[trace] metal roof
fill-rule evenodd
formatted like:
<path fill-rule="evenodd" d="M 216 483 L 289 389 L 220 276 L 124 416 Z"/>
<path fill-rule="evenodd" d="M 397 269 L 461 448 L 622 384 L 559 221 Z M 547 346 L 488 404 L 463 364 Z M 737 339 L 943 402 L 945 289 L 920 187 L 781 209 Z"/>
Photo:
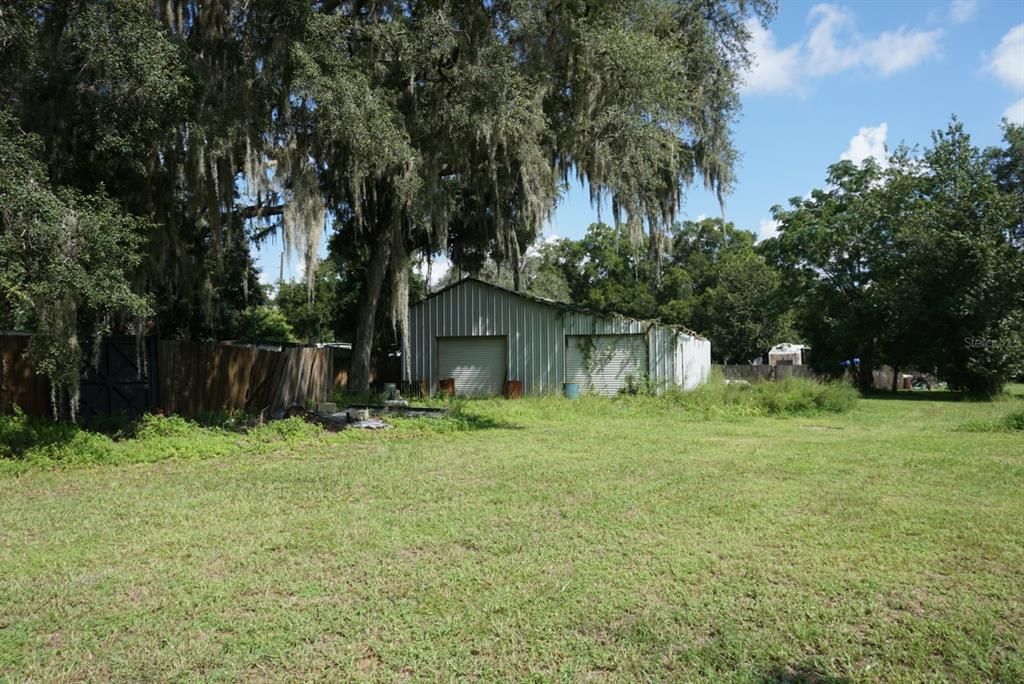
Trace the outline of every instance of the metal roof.
<path fill-rule="evenodd" d="M 436 291 L 431 293 L 411 306 L 417 306 L 445 292 L 468 282 L 473 282 L 544 305 L 571 312 L 606 318 L 615 318 L 662 326 L 675 329 L 693 337 L 706 340 L 704 336 L 684 326 L 676 324 L 666 324 L 657 319 L 638 319 L 615 313 L 607 313 L 579 306 L 542 297 L 532 294 L 514 290 L 471 276 L 467 276 Z"/>

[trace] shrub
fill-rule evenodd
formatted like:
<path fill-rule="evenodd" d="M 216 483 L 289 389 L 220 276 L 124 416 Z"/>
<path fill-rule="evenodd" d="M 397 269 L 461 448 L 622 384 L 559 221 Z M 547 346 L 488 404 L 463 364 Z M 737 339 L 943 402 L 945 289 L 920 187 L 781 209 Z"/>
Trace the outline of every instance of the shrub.
<path fill-rule="evenodd" d="M 300 443 L 315 439 L 323 433 L 322 428 L 297 418 L 271 422 L 257 427 L 244 434 L 215 426 L 205 426 L 178 416 L 146 415 L 118 434 L 116 438 L 72 424 L 53 422 L 47 419 L 29 418 L 19 411 L 14 416 L 0 416 L 0 458 L 8 461 L 15 469 L 30 464 L 41 466 L 111 463 L 137 463 L 158 461 L 170 458 L 204 458 L 227 455 L 247 450 L 264 451 L 269 447 Z"/>
<path fill-rule="evenodd" d="M 196 425 L 179 416 L 167 416 L 147 414 L 140 418 L 132 431 L 134 437 L 144 440 L 157 438 L 180 437 L 187 437 L 195 429 Z"/>
<path fill-rule="evenodd" d="M 657 386 L 651 379 L 648 374 L 644 373 L 638 379 L 631 375 L 626 376 L 626 386 L 620 390 L 620 394 L 654 396 L 657 392 Z"/>
<path fill-rule="evenodd" d="M 247 433 L 247 441 L 263 445 L 283 442 L 290 443 L 315 439 L 323 434 L 323 429 L 318 425 L 306 421 L 299 417 L 293 417 L 280 420 L 270 421 L 254 428 Z"/>
<path fill-rule="evenodd" d="M 855 389 L 843 383 L 822 383 L 806 379 L 791 378 L 778 382 L 763 382 L 752 386 L 755 391 L 755 403 L 762 407 L 770 415 L 794 415 L 823 412 L 830 413 L 841 413 L 850 410 L 856 402 L 857 394 Z"/>

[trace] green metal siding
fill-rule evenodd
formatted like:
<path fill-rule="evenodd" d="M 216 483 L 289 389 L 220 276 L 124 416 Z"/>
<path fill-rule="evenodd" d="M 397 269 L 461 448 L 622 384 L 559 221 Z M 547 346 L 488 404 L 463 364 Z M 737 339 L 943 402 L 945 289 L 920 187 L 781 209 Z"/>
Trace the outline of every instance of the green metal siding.
<path fill-rule="evenodd" d="M 536 302 L 473 280 L 466 280 L 410 308 L 411 356 L 410 370 L 412 379 L 427 381 L 431 392 L 436 391 L 440 377 L 437 362 L 437 338 L 503 335 L 507 337 L 506 356 L 507 379 L 522 381 L 524 393 L 540 394 L 561 391 L 564 359 L 560 311 Z"/>
<path fill-rule="evenodd" d="M 681 383 L 686 375 L 682 370 L 683 346 L 696 339 L 674 328 L 617 316 L 596 316 L 524 296 L 469 278 L 410 307 L 410 331 L 411 341 L 409 379 L 426 381 L 431 392 L 437 391 L 439 376 L 437 339 L 449 337 L 505 336 L 507 340 L 505 351 L 507 380 L 521 380 L 525 394 L 560 393 L 565 379 L 567 335 L 645 335 L 647 342 L 647 374 L 660 389 Z M 702 346 L 699 353 L 707 353 Z"/>

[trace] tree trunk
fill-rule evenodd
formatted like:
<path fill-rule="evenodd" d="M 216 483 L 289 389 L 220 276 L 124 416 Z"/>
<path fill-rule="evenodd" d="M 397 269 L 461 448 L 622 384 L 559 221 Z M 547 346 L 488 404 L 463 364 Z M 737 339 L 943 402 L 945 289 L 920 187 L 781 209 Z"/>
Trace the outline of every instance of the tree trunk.
<path fill-rule="evenodd" d="M 517 235 L 513 229 L 511 238 L 513 251 L 512 257 L 513 269 L 513 281 L 514 291 L 519 292 L 521 291 L 521 284 L 520 280 L 521 272 L 521 254 Z"/>
<path fill-rule="evenodd" d="M 893 376 L 891 386 L 891 390 L 894 394 L 898 392 L 898 385 L 899 381 L 900 369 L 898 365 L 893 365 Z"/>
<path fill-rule="evenodd" d="M 873 372 L 873 355 L 870 353 L 862 353 L 860 359 L 861 361 L 858 373 L 858 382 L 860 391 L 864 392 L 868 392 L 872 390 L 874 385 Z"/>
<path fill-rule="evenodd" d="M 391 242 L 383 225 L 373 240 L 373 246 L 363 289 L 360 296 L 355 338 L 353 342 L 352 354 L 347 386 L 349 390 L 365 392 L 369 390 L 369 378 L 371 354 L 382 287 L 388 267 Z"/>

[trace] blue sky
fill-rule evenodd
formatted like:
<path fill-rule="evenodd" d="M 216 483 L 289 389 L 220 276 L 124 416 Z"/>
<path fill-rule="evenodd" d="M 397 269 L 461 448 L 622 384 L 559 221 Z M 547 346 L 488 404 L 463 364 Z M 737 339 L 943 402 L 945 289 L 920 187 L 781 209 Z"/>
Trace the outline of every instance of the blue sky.
<path fill-rule="evenodd" d="M 756 65 L 747 76 L 742 96 L 743 111 L 734 128 L 734 142 L 741 155 L 736 187 L 726 204 L 726 218 L 765 237 L 773 233 L 770 208 L 823 185 L 827 166 L 846 157 L 858 162 L 872 154 L 882 154 L 900 143 L 928 145 L 932 129 L 943 128 L 955 113 L 979 146 L 999 144 L 1001 117 L 1024 123 L 1024 0 L 867 1 L 830 4 L 782 1 L 777 18 L 766 29 L 752 25 Z M 599 213 L 590 203 L 588 189 L 574 184 L 560 203 L 545 231 L 546 237 L 580 238 Z M 680 219 L 720 215 L 717 200 L 699 185 L 688 190 Z M 268 244 L 256 258 L 266 281 L 277 280 L 280 240 Z M 297 263 L 286 268 L 286 278 L 299 275 Z M 606 206 L 599 214 L 606 222 L 612 219 Z"/>
<path fill-rule="evenodd" d="M 777 19 L 764 30 L 756 27 L 753 44 L 757 63 L 742 94 L 743 113 L 734 128 L 734 142 L 741 155 L 736 189 L 726 202 L 726 217 L 742 228 L 771 235 L 770 208 L 823 185 L 827 167 L 846 155 L 858 162 L 867 154 L 904 143 L 928 145 L 931 131 L 943 127 L 955 113 L 963 122 L 977 145 L 999 144 L 1001 119 L 1005 114 L 1024 124 L 1024 1 L 979 0 L 975 2 L 880 1 L 827 4 L 782 1 Z M 597 216 L 585 189 L 574 187 L 557 209 L 547 233 L 578 239 Z M 699 187 L 689 190 L 683 209 L 683 219 L 720 215 L 716 198 Z M 601 218 L 611 220 L 606 208 Z"/>

